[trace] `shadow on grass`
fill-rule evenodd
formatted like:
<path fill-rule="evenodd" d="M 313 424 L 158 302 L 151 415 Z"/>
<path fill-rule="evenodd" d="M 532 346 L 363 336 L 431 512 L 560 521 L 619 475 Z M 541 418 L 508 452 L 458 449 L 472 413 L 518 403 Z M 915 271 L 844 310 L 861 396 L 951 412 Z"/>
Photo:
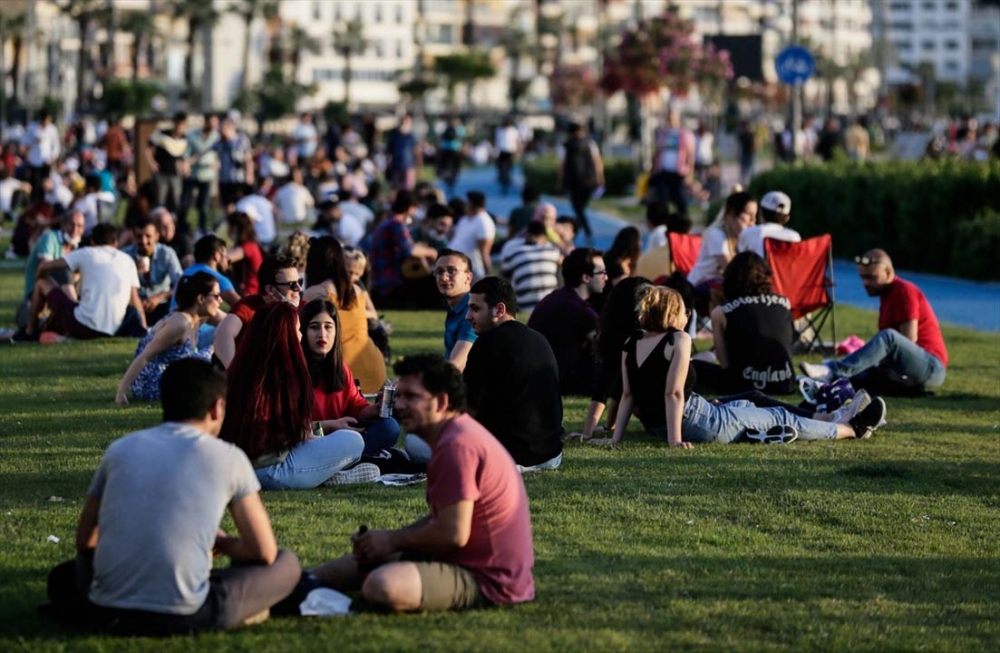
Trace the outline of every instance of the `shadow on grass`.
<path fill-rule="evenodd" d="M 992 616 L 1000 596 L 1000 570 L 994 560 L 966 557 L 917 557 L 884 555 L 829 555 L 821 557 L 692 555 L 688 556 L 637 556 L 596 561 L 570 557 L 536 565 L 537 600 L 529 605 L 475 613 L 401 617 L 368 613 L 345 621 L 280 619 L 244 634 L 336 630 L 344 636 L 363 630 L 368 638 L 392 638 L 396 630 L 412 628 L 415 620 L 457 625 L 472 620 L 500 621 L 508 627 L 530 629 L 541 619 L 550 635 L 573 627 L 612 628 L 624 635 L 646 638 L 660 633 L 667 623 L 672 630 L 734 629 L 762 638 L 775 631 L 793 631 L 802 625 L 787 614 L 821 610 L 828 624 L 868 631 L 889 626 L 917 631 L 939 627 L 958 628 L 969 638 L 985 641 L 991 638 Z M 0 633 L 38 641 L 75 640 L 95 633 L 63 628 L 41 619 L 34 608 L 45 600 L 44 587 L 48 569 L 4 569 L 0 599 L 8 608 L 0 624 Z M 592 609 L 598 605 L 617 605 L 613 613 Z M 574 576 L 582 568 L 589 570 L 585 577 Z M 154 643 L 153 639 L 115 640 Z"/>

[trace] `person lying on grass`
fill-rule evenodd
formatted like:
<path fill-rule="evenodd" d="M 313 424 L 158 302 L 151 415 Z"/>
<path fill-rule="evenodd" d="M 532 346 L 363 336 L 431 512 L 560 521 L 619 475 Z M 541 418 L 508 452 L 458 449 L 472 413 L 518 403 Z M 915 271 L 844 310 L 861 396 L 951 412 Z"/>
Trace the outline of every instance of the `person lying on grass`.
<path fill-rule="evenodd" d="M 217 438 L 226 415 L 225 379 L 209 362 L 189 358 L 172 363 L 160 378 L 164 423 L 114 441 L 101 459 L 77 526 L 77 558 L 57 566 L 48 577 L 48 595 L 53 604 L 43 611 L 80 625 L 104 627 L 129 634 L 164 635 L 226 629 L 266 615 L 266 611 L 293 591 L 302 571 L 294 553 L 278 549 L 268 515 L 258 494 L 260 487 L 245 453 Z M 227 506 L 239 534 L 231 537 L 218 528 Z M 212 556 L 228 555 L 235 565 L 225 569 L 212 569 Z"/>
<path fill-rule="evenodd" d="M 265 305 L 256 311 L 243 336 L 228 372 L 227 403 L 240 409 L 230 411 L 222 427 L 221 438 L 238 446 L 250 459 L 264 490 L 310 489 L 330 480 L 339 472 L 359 462 L 364 448 L 364 440 L 356 430 L 341 428 L 323 437 L 311 431 L 314 396 L 310 374 L 300 341 L 298 308 L 284 301 Z"/>
<path fill-rule="evenodd" d="M 391 417 L 379 418 L 380 405 L 372 405 L 363 397 L 351 371 L 345 363 L 342 347 L 340 314 L 336 306 L 328 299 L 316 299 L 304 305 L 300 317 L 302 344 L 311 380 L 314 397 L 312 419 L 320 424 L 324 434 L 341 429 L 359 430 L 364 440 L 364 455 L 375 456 L 397 444 L 400 430 L 398 423 Z"/>
<path fill-rule="evenodd" d="M 197 346 L 199 327 L 208 320 L 217 321 L 221 319 L 219 310 L 222 300 L 218 282 L 208 273 L 198 272 L 193 275 L 180 278 L 176 293 L 177 307 L 153 326 L 139 342 L 134 359 L 121 381 L 114 400 L 120 405 L 128 404 L 127 392 L 131 389 L 134 398 L 141 400 L 155 400 L 160 398 L 159 382 L 163 373 L 172 362 L 186 358 L 195 357 L 208 361 L 211 356 L 211 347 L 198 351 Z"/>
<path fill-rule="evenodd" d="M 688 318 L 680 293 L 662 286 L 651 286 L 643 290 L 639 303 L 639 331 L 625 343 L 621 358 L 623 387 L 613 438 L 588 441 L 595 444 L 615 444 L 621 441 L 634 409 L 647 432 L 666 440 L 671 447 L 691 448 L 693 443 L 715 442 L 728 443 L 739 441 L 744 434 L 766 434 L 774 428 L 780 441 L 787 442 L 797 438 L 805 440 L 827 440 L 868 437 L 884 423 L 886 406 L 877 396 L 865 409 L 844 411 L 839 422 L 829 422 L 801 417 L 781 407 L 758 407 L 745 399 L 717 405 L 692 392 L 696 377 L 691 364 L 691 337 L 684 332 Z"/>
<path fill-rule="evenodd" d="M 398 378 L 394 407 L 404 427 L 431 445 L 427 493 L 430 513 L 405 528 L 394 530 L 367 530 L 364 526 L 352 538 L 354 553 L 312 569 L 306 579 L 344 591 L 361 590 L 366 601 L 379 608 L 397 612 L 423 610 L 454 610 L 524 602 L 534 599 L 533 546 L 528 502 L 524 484 L 508 451 L 480 424 L 464 412 L 465 392 L 461 373 L 439 354 L 421 354 L 402 359 L 393 366 Z"/>

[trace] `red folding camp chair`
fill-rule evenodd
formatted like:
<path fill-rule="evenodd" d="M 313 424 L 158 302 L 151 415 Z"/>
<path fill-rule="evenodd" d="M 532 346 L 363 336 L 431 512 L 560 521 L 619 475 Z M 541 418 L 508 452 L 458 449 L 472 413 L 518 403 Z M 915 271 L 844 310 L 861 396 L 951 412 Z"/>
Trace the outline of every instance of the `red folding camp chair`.
<path fill-rule="evenodd" d="M 701 245 L 702 239 L 701 235 L 684 234 L 669 232 L 668 237 L 669 246 L 674 269 L 681 272 L 685 275 L 689 274 L 697 260 Z"/>
<path fill-rule="evenodd" d="M 834 310 L 834 285 L 832 261 L 832 237 L 828 234 L 796 243 L 764 238 L 764 247 L 767 260 L 774 274 L 772 281 L 772 291 L 789 298 L 793 320 L 804 319 L 805 325 L 797 335 L 808 351 L 825 347 L 820 333 L 829 319 L 834 347 L 836 342 Z"/>

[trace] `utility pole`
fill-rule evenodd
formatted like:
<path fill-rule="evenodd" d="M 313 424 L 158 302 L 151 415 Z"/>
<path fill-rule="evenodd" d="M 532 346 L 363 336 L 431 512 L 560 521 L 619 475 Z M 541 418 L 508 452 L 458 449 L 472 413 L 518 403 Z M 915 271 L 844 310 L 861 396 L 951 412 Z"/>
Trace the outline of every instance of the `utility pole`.
<path fill-rule="evenodd" d="M 798 82 L 792 86 L 791 111 L 792 121 L 790 133 L 791 139 L 791 157 L 794 159 L 798 144 L 799 132 L 801 128 L 802 120 L 801 91 L 802 83 Z M 798 45 L 798 8 L 799 0 L 792 0 L 791 45 Z"/>

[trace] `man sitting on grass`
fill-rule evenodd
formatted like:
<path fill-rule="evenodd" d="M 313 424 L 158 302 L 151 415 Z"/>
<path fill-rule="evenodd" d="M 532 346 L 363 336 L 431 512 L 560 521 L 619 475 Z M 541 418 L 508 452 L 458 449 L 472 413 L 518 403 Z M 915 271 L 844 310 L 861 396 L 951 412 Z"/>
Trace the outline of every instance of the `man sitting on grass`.
<path fill-rule="evenodd" d="M 399 612 L 421 610 L 455 610 L 524 602 L 534 599 L 532 534 L 526 489 L 508 452 L 482 425 L 464 412 L 464 388 L 460 371 L 438 354 L 422 354 L 404 358 L 393 366 L 399 379 L 395 396 L 395 411 L 405 429 L 428 442 L 432 450 L 426 495 L 430 513 L 405 528 L 394 530 L 361 530 L 352 537 L 354 552 L 310 571 L 318 583 L 346 591 L 360 589 L 366 601 L 382 609 Z"/>
<path fill-rule="evenodd" d="M 54 318 L 46 328 L 77 339 L 94 339 L 118 335 L 141 336 L 147 327 L 142 301 L 139 296 L 140 283 L 134 262 L 128 255 L 117 249 L 117 227 L 109 224 L 98 224 L 92 232 L 92 246 L 74 250 L 57 259 L 39 265 L 25 330 L 14 335 L 11 342 L 38 341 L 39 315 L 47 304 L 52 311 Z M 65 270 L 81 274 L 79 302 L 49 276 Z M 136 310 L 135 332 L 121 333 L 130 305 Z"/>
<path fill-rule="evenodd" d="M 250 462 L 240 449 L 217 438 L 225 416 L 226 379 L 207 362 L 184 358 L 167 368 L 160 381 L 164 424 L 128 435 L 112 443 L 101 459 L 79 521 L 76 539 L 77 559 L 57 566 L 49 576 L 48 591 L 55 612 L 90 625 L 108 626 L 125 632 L 159 635 L 229 628 L 265 617 L 267 610 L 290 593 L 301 575 L 299 563 L 294 553 L 278 549 L 268 516 L 258 494 L 260 487 Z M 239 535 L 229 536 L 218 528 L 227 506 Z M 212 556 L 227 555 L 236 563 L 228 569 L 212 569 Z"/>
<path fill-rule="evenodd" d="M 294 260 L 285 256 L 277 256 L 266 259 L 261 265 L 257 275 L 262 293 L 243 296 L 233 307 L 216 329 L 214 340 L 214 353 L 223 366 L 228 368 L 236 352 L 243 327 L 249 323 L 256 311 L 269 303 L 283 301 L 298 306 L 301 298 L 302 286 L 300 276 Z"/>
<path fill-rule="evenodd" d="M 909 395 L 922 392 L 925 386 L 941 386 L 945 379 L 948 355 L 936 317 L 924 294 L 915 285 L 896 276 L 891 259 L 884 250 L 874 249 L 855 259 L 863 285 L 870 296 L 878 296 L 880 301 L 878 324 L 879 333 L 860 349 L 841 360 L 828 361 L 823 364 L 800 363 L 800 367 L 806 375 L 825 384 L 841 377 L 849 377 L 854 389 L 865 388 L 870 394 L 891 395 Z"/>
<path fill-rule="evenodd" d="M 518 307 L 514 290 L 506 280 L 498 277 L 487 277 L 473 284 L 470 294 L 468 317 L 478 337 L 470 352 L 464 373 L 470 412 L 487 430 L 495 435 L 511 454 L 522 471 L 546 470 L 558 468 L 562 460 L 563 408 L 559 384 L 559 368 L 552 349 L 543 335 L 516 320 Z"/>
<path fill-rule="evenodd" d="M 32 295 L 37 282 L 37 270 L 41 264 L 58 259 L 77 248 L 81 241 L 85 225 L 85 217 L 80 211 L 68 211 L 60 218 L 60 228 L 46 231 L 39 239 L 29 255 L 25 270 L 24 299 L 17 311 L 16 321 L 19 329 L 24 329 L 27 325 Z M 64 288 L 71 299 L 77 299 L 71 272 L 63 270 L 53 276 L 54 284 Z"/>

